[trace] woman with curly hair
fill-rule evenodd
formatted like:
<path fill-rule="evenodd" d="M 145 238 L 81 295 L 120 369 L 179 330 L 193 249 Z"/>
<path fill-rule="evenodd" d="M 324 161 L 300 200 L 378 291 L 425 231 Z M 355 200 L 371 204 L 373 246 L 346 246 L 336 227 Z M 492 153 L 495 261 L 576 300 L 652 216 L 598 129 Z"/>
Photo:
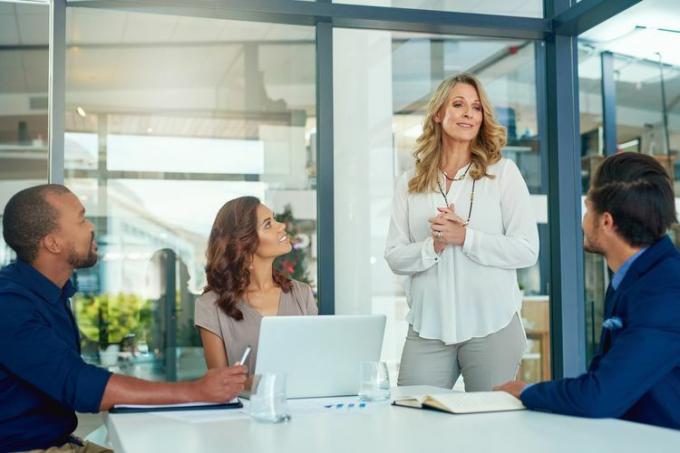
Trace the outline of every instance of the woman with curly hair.
<path fill-rule="evenodd" d="M 410 309 L 407 318 L 409 328 L 401 360 L 398 385 L 424 384 L 452 388 L 462 372 L 466 391 L 485 391 L 514 377 L 526 345 L 526 338 L 519 314 L 522 302 L 515 269 L 532 266 L 536 262 L 539 250 L 538 231 L 527 186 L 514 162 L 501 157 L 501 149 L 506 143 L 506 131 L 495 121 L 493 110 L 480 82 L 471 74 L 459 74 L 443 81 L 430 99 L 422 133 L 417 140 L 415 169 L 404 173 L 396 183 L 391 220 L 384 257 L 394 273 L 407 276 L 406 292 Z"/>
<path fill-rule="evenodd" d="M 209 238 L 206 269 L 207 283 L 203 294 L 197 299 L 195 307 L 195 324 L 199 329 L 208 368 L 217 368 L 235 364 L 249 344 L 253 349 L 246 363 L 250 375 L 254 373 L 257 354 L 257 348 L 261 319 L 266 316 L 305 315 L 318 315 L 318 309 L 310 286 L 287 278 L 273 267 L 274 259 L 292 251 L 292 246 L 286 233 L 284 224 L 276 221 L 272 212 L 255 197 L 245 196 L 227 202 L 218 212 Z"/>

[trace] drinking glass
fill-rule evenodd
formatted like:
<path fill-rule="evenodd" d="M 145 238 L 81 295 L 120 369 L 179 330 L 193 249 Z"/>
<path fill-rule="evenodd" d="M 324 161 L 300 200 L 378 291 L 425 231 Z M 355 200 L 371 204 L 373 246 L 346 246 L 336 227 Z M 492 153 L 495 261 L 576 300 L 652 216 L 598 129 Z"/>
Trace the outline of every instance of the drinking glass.
<path fill-rule="evenodd" d="M 288 411 L 286 393 L 286 375 L 282 373 L 265 373 L 260 375 L 254 375 L 253 382 L 251 389 L 250 408 L 250 414 L 253 419 L 263 422 L 277 423 L 289 420 L 290 416 Z"/>
<path fill-rule="evenodd" d="M 360 382 L 359 395 L 360 399 L 367 401 L 382 401 L 390 398 L 390 384 L 387 364 L 384 362 L 362 362 L 360 366 L 361 379 Z"/>

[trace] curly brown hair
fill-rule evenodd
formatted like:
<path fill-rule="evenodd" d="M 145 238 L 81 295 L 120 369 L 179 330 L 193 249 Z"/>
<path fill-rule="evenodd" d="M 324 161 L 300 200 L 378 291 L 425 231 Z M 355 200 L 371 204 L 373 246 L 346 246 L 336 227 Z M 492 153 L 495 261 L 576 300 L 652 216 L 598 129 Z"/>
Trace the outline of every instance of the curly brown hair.
<path fill-rule="evenodd" d="M 204 294 L 212 290 L 218 295 L 217 304 L 226 315 L 238 321 L 243 320 L 243 314 L 237 305 L 250 283 L 250 264 L 259 244 L 259 239 L 257 231 L 257 208 L 261 203 L 257 197 L 243 196 L 232 200 L 224 204 L 217 214 L 210 235 L 207 250 L 207 263 L 205 268 L 207 279 L 207 284 L 204 289 Z M 281 288 L 284 293 L 289 292 L 292 286 L 292 282 L 278 270 L 273 269 L 273 277 L 275 284 Z"/>

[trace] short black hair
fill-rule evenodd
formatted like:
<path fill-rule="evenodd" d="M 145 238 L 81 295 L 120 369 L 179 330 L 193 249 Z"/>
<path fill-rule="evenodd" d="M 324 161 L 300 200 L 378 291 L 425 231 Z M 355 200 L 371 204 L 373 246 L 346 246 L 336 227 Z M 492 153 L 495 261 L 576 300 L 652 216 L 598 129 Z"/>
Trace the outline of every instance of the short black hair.
<path fill-rule="evenodd" d="M 26 262 L 31 263 L 37 258 L 39 241 L 56 229 L 59 213 L 46 199 L 47 193 L 60 194 L 70 193 L 69 189 L 62 185 L 54 184 L 45 184 L 26 188 L 12 196 L 5 207 L 3 215 L 3 236 L 5 241 L 15 252 L 18 258 Z"/>
<path fill-rule="evenodd" d="M 632 246 L 648 246 L 660 239 L 677 220 L 674 193 L 671 179 L 668 173 L 656 159 L 648 155 L 631 152 L 624 152 L 606 158 L 596 172 L 588 197 L 596 211 L 601 214 L 607 212 L 611 214 L 617 231 L 624 240 Z"/>

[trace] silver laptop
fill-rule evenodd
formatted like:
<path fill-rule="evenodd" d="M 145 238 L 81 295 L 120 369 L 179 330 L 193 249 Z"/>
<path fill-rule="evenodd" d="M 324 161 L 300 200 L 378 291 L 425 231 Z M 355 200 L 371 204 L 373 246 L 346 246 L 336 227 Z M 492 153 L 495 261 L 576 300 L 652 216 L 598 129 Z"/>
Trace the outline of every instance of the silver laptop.
<path fill-rule="evenodd" d="M 358 394 L 360 379 L 360 362 L 365 361 L 376 361 L 380 359 L 386 319 L 384 315 L 336 315 L 332 316 L 281 316 L 263 317 L 261 324 L 255 373 L 282 372 L 287 376 L 287 398 L 323 397 L 353 395 Z"/>

